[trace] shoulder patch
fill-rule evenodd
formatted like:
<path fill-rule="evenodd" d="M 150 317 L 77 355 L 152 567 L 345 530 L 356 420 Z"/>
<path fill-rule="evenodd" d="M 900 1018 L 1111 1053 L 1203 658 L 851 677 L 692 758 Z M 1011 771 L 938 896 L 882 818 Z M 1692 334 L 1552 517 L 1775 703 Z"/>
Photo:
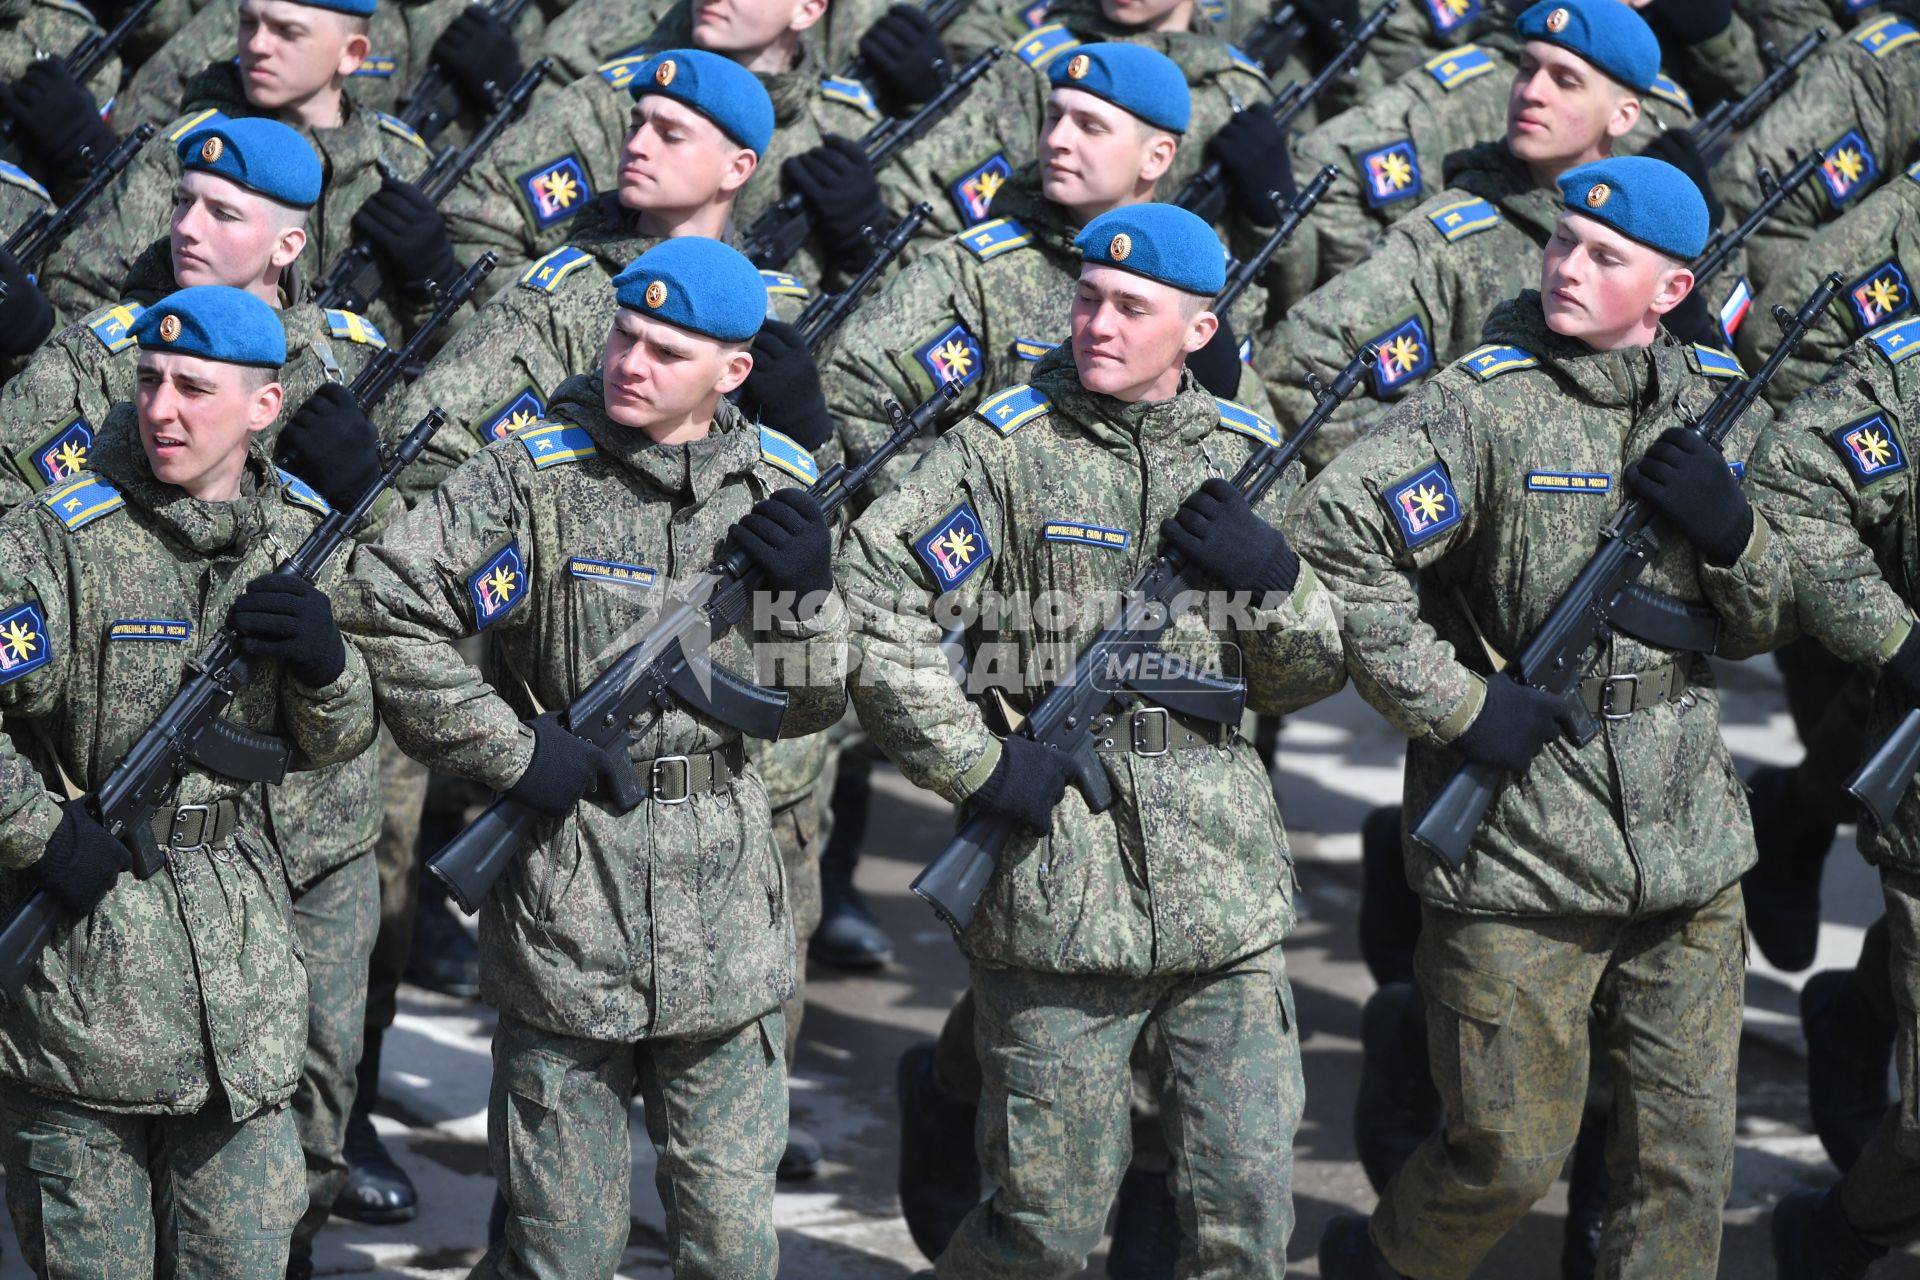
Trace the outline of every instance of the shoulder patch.
<path fill-rule="evenodd" d="M 1228 399 L 1214 397 L 1219 413 L 1219 423 L 1225 429 L 1249 436 L 1266 445 L 1278 447 L 1282 442 L 1277 427 L 1269 420 L 1250 409 Z"/>
<path fill-rule="evenodd" d="M 1266 77 L 1266 71 L 1259 63 L 1238 47 L 1230 43 L 1225 46 L 1230 60 L 1236 68 L 1262 78 Z M 1217 5 L 1222 17 L 1216 18 L 1209 14 L 1210 20 L 1216 23 L 1224 21 L 1227 5 L 1223 1 Z M 1201 8 L 1205 8 L 1208 0 L 1202 0 Z"/>
<path fill-rule="evenodd" d="M 1880 176 L 1880 164 L 1858 128 L 1847 131 L 1825 149 L 1820 174 L 1835 206 L 1843 204 Z"/>
<path fill-rule="evenodd" d="M 1482 0 L 1422 0 L 1422 6 L 1434 33 L 1443 36 L 1449 34 L 1480 16 L 1483 8 Z"/>
<path fill-rule="evenodd" d="M 984 400 L 974 411 L 975 415 L 992 426 L 1003 436 L 1009 435 L 1050 409 L 1050 401 L 1046 394 L 1026 384 L 1020 384 L 997 393 Z"/>
<path fill-rule="evenodd" d="M 994 197 L 1011 175 L 1012 168 L 1004 153 L 998 151 L 947 186 L 948 195 L 965 227 L 979 224 L 987 217 Z"/>
<path fill-rule="evenodd" d="M 476 419 L 475 431 L 482 441 L 490 443 L 505 438 L 539 422 L 546 414 L 546 404 L 538 388 L 529 382 L 524 382 L 515 392 Z"/>
<path fill-rule="evenodd" d="M 1912 285 L 1897 258 L 1890 257 L 1849 284 L 1846 296 L 1851 310 L 1862 332 L 1881 326 L 1911 309 L 1913 302 Z"/>
<path fill-rule="evenodd" d="M 980 261 L 985 262 L 1008 252 L 1031 245 L 1032 241 L 1031 233 L 1019 223 L 1007 218 L 998 218 L 982 223 L 958 236 L 961 245 Z"/>
<path fill-rule="evenodd" d="M 1677 105 L 1690 114 L 1694 114 L 1695 110 L 1691 97 L 1679 83 L 1663 73 L 1657 73 L 1650 91 L 1654 96 Z"/>
<path fill-rule="evenodd" d="M 1230 16 L 1230 7 L 1229 0 L 1199 0 L 1198 6 L 1209 22 L 1217 26 L 1226 23 Z"/>
<path fill-rule="evenodd" d="M 389 79 L 393 77 L 397 70 L 397 60 L 393 57 L 385 56 L 367 55 L 351 75 L 358 77 Z"/>
<path fill-rule="evenodd" d="M 1358 166 L 1368 204 L 1377 208 L 1418 196 L 1422 188 L 1421 172 L 1416 149 L 1410 139 L 1403 139 L 1358 156 Z"/>
<path fill-rule="evenodd" d="M 424 151 L 429 151 L 427 143 L 413 128 L 397 117 L 377 110 L 374 114 L 379 128 L 385 132 L 401 139 Z"/>
<path fill-rule="evenodd" d="M 915 349 L 914 357 L 930 376 L 936 387 L 955 380 L 963 387 L 977 380 L 982 372 L 983 354 L 978 340 L 964 324 L 956 322 Z"/>
<path fill-rule="evenodd" d="M 1450 202 L 1429 213 L 1427 217 L 1442 238 L 1451 243 L 1498 225 L 1504 220 L 1497 208 L 1488 201 L 1477 196 Z"/>
<path fill-rule="evenodd" d="M 51 661 L 52 649 L 46 626 L 44 612 L 39 601 L 35 599 L 24 602 L 0 614 L 0 684 L 12 683 Z"/>
<path fill-rule="evenodd" d="M 26 190 L 50 204 L 53 202 L 50 192 L 22 168 L 0 160 L 0 181 Z"/>
<path fill-rule="evenodd" d="M 204 125 L 222 123 L 228 118 L 224 113 L 216 109 L 209 109 L 187 117 L 168 134 L 168 143 L 176 144 L 189 133 Z"/>
<path fill-rule="evenodd" d="M 809 487 L 819 479 L 818 467 L 810 451 L 796 440 L 770 427 L 762 425 L 759 429 L 759 444 L 762 459 L 799 480 Z"/>
<path fill-rule="evenodd" d="M 642 53 L 625 55 L 601 64 L 595 68 L 595 72 L 611 87 L 622 90 L 626 89 L 631 85 L 635 72 L 640 65 L 647 61 L 650 55 Z"/>
<path fill-rule="evenodd" d="M 1013 354 L 1016 359 L 1030 362 L 1037 361 L 1058 345 L 1037 339 L 1025 338 L 1014 338 L 1013 343 Z"/>
<path fill-rule="evenodd" d="M 1851 36 L 1854 42 L 1877 58 L 1885 57 L 1897 50 L 1920 41 L 1920 30 L 1891 14 L 1870 21 Z"/>
<path fill-rule="evenodd" d="M 935 576 L 938 589 L 943 593 L 960 584 L 991 557 L 992 551 L 976 513 L 969 502 L 964 501 L 913 542 L 915 551 Z"/>
<path fill-rule="evenodd" d="M 1897 365 L 1920 351 L 1920 317 L 1910 317 L 1874 330 L 1866 335 L 1866 340 L 1890 362 Z"/>
<path fill-rule="evenodd" d="M 117 354 L 134 343 L 130 330 L 146 309 L 138 303 L 127 302 L 104 308 L 88 317 L 84 323 L 109 353 Z"/>
<path fill-rule="evenodd" d="M 515 185 L 532 216 L 537 230 L 543 230 L 576 214 L 580 206 L 593 195 L 590 181 L 577 154 L 569 153 L 517 175 Z"/>
<path fill-rule="evenodd" d="M 1434 358 L 1431 342 L 1420 315 L 1416 314 L 1368 340 L 1365 345 L 1373 347 L 1379 358 L 1372 371 L 1375 396 L 1382 398 L 1398 393 L 1409 383 L 1432 369 Z"/>
<path fill-rule="evenodd" d="M 323 516 L 332 513 L 331 505 L 304 480 L 282 468 L 275 467 L 275 471 L 284 486 L 283 495 L 289 503 L 311 510 Z"/>
<path fill-rule="evenodd" d="M 542 422 L 518 431 L 516 435 L 537 470 L 574 462 L 593 455 L 597 450 L 590 435 L 584 428 L 564 423 Z"/>
<path fill-rule="evenodd" d="M 551 293 L 570 274 L 593 260 L 592 254 L 570 246 L 563 246 L 537 259 L 523 271 L 517 282 L 522 288 Z"/>
<path fill-rule="evenodd" d="M 510 541 L 497 550 L 468 576 L 468 595 L 474 607 L 476 629 L 484 629 L 513 608 L 528 594 L 528 581 L 523 558 L 515 541 Z"/>
<path fill-rule="evenodd" d="M 338 309 L 326 309 L 324 313 L 327 323 L 329 336 L 384 350 L 388 346 L 385 338 L 375 326 L 357 313 Z"/>
<path fill-rule="evenodd" d="M 1748 277 L 1742 276 L 1736 283 L 1719 309 L 1717 316 L 1720 329 L 1728 347 L 1732 347 L 1739 328 L 1751 309 L 1754 296 Z"/>
<path fill-rule="evenodd" d="M 124 506 L 124 498 L 113 485 L 101 477 L 89 474 L 59 488 L 50 490 L 41 500 L 70 532 L 74 532 Z"/>
<path fill-rule="evenodd" d="M 1492 59 L 1480 46 L 1469 44 L 1442 53 L 1427 60 L 1423 65 L 1428 74 L 1445 90 L 1449 92 L 1496 69 Z"/>
<path fill-rule="evenodd" d="M 857 79 L 839 76 L 828 76 L 821 81 L 820 88 L 822 95 L 830 100 L 840 102 L 854 107 L 871 117 L 878 117 L 879 111 L 871 92 L 865 84 Z"/>
<path fill-rule="evenodd" d="M 1387 487 L 1382 494 L 1382 499 L 1401 534 L 1404 545 L 1411 549 L 1429 541 L 1460 521 L 1462 514 L 1446 465 L 1436 459 L 1433 463 Z"/>
<path fill-rule="evenodd" d="M 75 419 L 32 446 L 30 453 L 32 464 L 44 485 L 54 485 L 77 476 L 86 467 L 94 435 L 91 425 L 83 417 Z"/>
<path fill-rule="evenodd" d="M 775 270 L 762 269 L 760 273 L 766 292 L 771 296 L 790 296 L 804 299 L 810 296 L 810 292 L 806 285 L 793 275 Z"/>
<path fill-rule="evenodd" d="M 1689 361 L 1698 373 L 1708 377 L 1725 378 L 1738 378 L 1746 376 L 1744 370 L 1736 356 L 1729 352 L 1702 344 L 1692 344 L 1689 348 Z"/>
<path fill-rule="evenodd" d="M 1537 367 L 1539 362 L 1535 356 L 1518 347 L 1495 344 L 1488 344 L 1475 349 L 1457 362 L 1459 366 L 1465 368 L 1477 381 L 1484 382 L 1513 371 Z"/>
<path fill-rule="evenodd" d="M 1857 484 L 1864 485 L 1883 479 L 1907 468 L 1908 462 L 1898 438 L 1884 415 L 1874 414 L 1834 429 L 1828 438 L 1848 465 Z"/>
<path fill-rule="evenodd" d="M 1081 42 L 1062 23 L 1051 23 L 1037 28 L 1017 45 L 1014 51 L 1022 60 L 1037 71 L 1044 69 L 1049 62 L 1063 52 L 1079 46 Z"/>

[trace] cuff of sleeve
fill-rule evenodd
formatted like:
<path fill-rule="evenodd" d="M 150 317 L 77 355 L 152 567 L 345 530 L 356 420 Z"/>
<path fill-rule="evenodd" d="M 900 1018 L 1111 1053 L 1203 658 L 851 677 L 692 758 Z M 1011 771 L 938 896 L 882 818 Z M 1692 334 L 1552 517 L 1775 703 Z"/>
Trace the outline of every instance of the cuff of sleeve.
<path fill-rule="evenodd" d="M 847 610 L 843 599 L 837 590 L 831 590 L 811 616 L 803 618 L 796 614 L 776 616 L 772 621 L 772 630 L 777 637 L 785 639 L 808 640 L 831 634 L 847 625 Z"/>
<path fill-rule="evenodd" d="M 535 745 L 534 733 L 522 724 L 512 743 L 504 743 L 502 751 L 477 780 L 499 794 L 506 792 L 524 776 L 531 764 Z"/>
<path fill-rule="evenodd" d="M 53 795 L 42 791 L 25 803 L 11 815 L 0 829 L 0 864 L 16 870 L 30 866 L 41 858 L 62 817 L 60 806 Z"/>
<path fill-rule="evenodd" d="M 1893 658 L 1904 645 L 1914 628 L 1915 620 L 1909 617 L 1897 622 L 1877 646 L 1877 655 L 1882 665 Z"/>
<path fill-rule="evenodd" d="M 1476 675 L 1470 683 L 1467 695 L 1448 715 L 1432 727 L 1433 737 L 1443 745 L 1451 743 L 1467 730 L 1483 709 L 1487 695 L 1485 680 Z"/>
<path fill-rule="evenodd" d="M 962 803 L 984 786 L 998 764 L 1004 748 L 998 739 L 988 735 L 985 749 L 980 756 L 948 789 L 946 797 L 951 803 Z"/>

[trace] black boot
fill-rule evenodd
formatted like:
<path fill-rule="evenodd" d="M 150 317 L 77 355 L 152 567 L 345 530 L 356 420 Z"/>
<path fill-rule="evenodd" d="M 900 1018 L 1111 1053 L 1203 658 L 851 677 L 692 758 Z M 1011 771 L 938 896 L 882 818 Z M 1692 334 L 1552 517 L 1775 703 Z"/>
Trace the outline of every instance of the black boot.
<path fill-rule="evenodd" d="M 1771 1217 L 1771 1238 L 1778 1280 L 1862 1280 L 1872 1263 L 1887 1253 L 1889 1249 L 1863 1239 L 1846 1219 L 1840 1201 L 1838 1186 L 1827 1191 L 1809 1190 L 1796 1191 L 1781 1199 Z"/>
<path fill-rule="evenodd" d="M 818 1176 L 824 1153 L 819 1142 L 808 1130 L 790 1124 L 787 1142 L 777 1167 L 776 1177 L 779 1182 L 793 1182 L 810 1180 Z"/>
<path fill-rule="evenodd" d="M 833 826 L 821 859 L 822 918 L 808 945 L 809 958 L 832 968 L 871 971 L 893 961 L 892 944 L 854 883 L 854 872 L 867 827 L 871 795 L 870 770 L 861 763 L 844 759 L 831 799 Z"/>
<path fill-rule="evenodd" d="M 476 999 L 479 995 L 478 944 L 455 917 L 444 890 L 429 892 L 428 881 L 438 890 L 438 878 L 423 874 L 416 906 L 412 942 L 405 972 L 406 980 L 416 986 L 462 999 Z"/>
<path fill-rule="evenodd" d="M 1800 1000 L 1803 1029 L 1808 1046 L 1807 1075 L 1812 1124 L 1830 1158 L 1843 1173 L 1851 1167 L 1881 1122 L 1891 1100 L 1887 1080 L 1896 1034 L 1895 1027 L 1879 1018 L 1857 984 L 1852 971 L 1830 970 L 1813 975 L 1802 990 Z"/>
<path fill-rule="evenodd" d="M 1442 1124 L 1442 1106 L 1430 1073 L 1423 1004 L 1414 988 L 1408 983 L 1392 983 L 1373 993 L 1363 1011 L 1362 1037 L 1363 1059 L 1353 1128 L 1358 1157 L 1376 1193 L 1383 1193 L 1389 1181 L 1422 1142 Z"/>
<path fill-rule="evenodd" d="M 1360 954 L 1377 986 L 1413 981 L 1413 951 L 1421 926 L 1420 901 L 1407 883 L 1401 833 L 1402 807 L 1394 806 L 1372 810 L 1363 821 L 1361 830 L 1363 882 L 1358 925 Z"/>
<path fill-rule="evenodd" d="M 416 1189 L 407 1174 L 395 1163 L 376 1132 L 370 1116 L 378 1101 L 378 1086 L 383 1032 L 369 1032 L 357 1073 L 357 1092 L 345 1131 L 344 1154 L 349 1167 L 347 1182 L 333 1205 L 334 1214 L 368 1225 L 386 1225 L 410 1221 L 416 1214 L 418 1205 Z"/>
<path fill-rule="evenodd" d="M 1122 1178 L 1114 1208 L 1114 1226 L 1105 1272 L 1113 1280 L 1173 1280 L 1183 1237 L 1176 1205 L 1164 1174 L 1131 1169 Z"/>
<path fill-rule="evenodd" d="M 1369 1219 L 1364 1215 L 1347 1213 L 1337 1215 L 1328 1222 L 1319 1243 L 1317 1256 L 1322 1280 L 1401 1280 L 1400 1276 L 1386 1261 L 1371 1240 L 1368 1229 Z"/>
<path fill-rule="evenodd" d="M 1597 1270 L 1597 1255 L 1610 1185 L 1605 1159 L 1607 1112 L 1589 1106 L 1585 1113 L 1568 1166 L 1568 1212 L 1564 1228 L 1561 1267 L 1563 1280 L 1593 1280 Z"/>
<path fill-rule="evenodd" d="M 1814 960 L 1819 932 L 1821 877 L 1837 829 L 1801 802 L 1795 788 L 1795 770 L 1781 766 L 1762 766 L 1749 779 L 1749 803 L 1753 821 L 1758 861 L 1741 879 L 1749 929 L 1762 954 L 1774 967 L 1790 972 L 1805 970 Z"/>
<path fill-rule="evenodd" d="M 983 1177 L 975 1146 L 976 1105 L 945 1095 L 932 1073 L 936 1045 L 926 1042 L 909 1048 L 901 1057 L 896 1075 L 901 1115 L 901 1144 L 898 1187 L 902 1210 L 914 1242 L 928 1259 L 937 1260 L 964 1218 L 980 1202 Z"/>
<path fill-rule="evenodd" d="M 312 1280 L 314 1273 L 311 1242 L 303 1242 L 296 1239 L 291 1242 L 288 1262 L 285 1273 L 286 1280 Z"/>

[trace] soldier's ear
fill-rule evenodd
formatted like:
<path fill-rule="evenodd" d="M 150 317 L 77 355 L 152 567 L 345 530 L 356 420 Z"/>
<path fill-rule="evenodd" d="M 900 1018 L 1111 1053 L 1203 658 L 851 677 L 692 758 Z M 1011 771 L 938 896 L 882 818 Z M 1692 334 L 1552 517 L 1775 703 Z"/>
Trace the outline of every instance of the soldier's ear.
<path fill-rule="evenodd" d="M 1189 355 L 1205 347 L 1213 338 L 1219 327 L 1219 317 L 1210 310 L 1202 308 L 1189 323 L 1182 347 L 1183 353 Z"/>
<path fill-rule="evenodd" d="M 282 227 L 279 233 L 274 250 L 270 258 L 270 266 L 283 270 L 294 262 L 303 251 L 308 241 L 308 235 L 305 227 Z"/>
<path fill-rule="evenodd" d="M 723 171 L 718 194 L 732 196 L 740 191 L 756 170 L 759 162 L 758 155 L 749 149 L 739 147 L 733 153 Z"/>
<path fill-rule="evenodd" d="M 284 386 L 276 379 L 270 378 L 253 392 L 247 417 L 248 434 L 256 434 L 272 424 L 279 416 L 284 404 Z"/>
<path fill-rule="evenodd" d="M 1619 92 L 1614 107 L 1607 120 L 1606 133 L 1608 139 L 1615 140 L 1625 137 L 1639 121 L 1642 110 L 1641 100 L 1631 93 Z"/>
<path fill-rule="evenodd" d="M 1669 260 L 1673 264 L 1662 272 L 1657 290 L 1649 308 L 1656 315 L 1666 315 L 1679 305 L 1693 289 L 1695 282 L 1694 274 L 1689 268 L 1673 260 Z"/>
<path fill-rule="evenodd" d="M 727 356 L 721 376 L 715 385 L 715 389 L 722 397 L 742 385 L 753 367 L 753 356 L 745 344 L 731 347 Z"/>
<path fill-rule="evenodd" d="M 803 32 L 820 22 L 827 12 L 829 0 L 796 0 L 792 17 L 789 23 L 789 30 L 796 32 Z"/>
<path fill-rule="evenodd" d="M 1179 143 L 1176 135 L 1160 130 L 1148 130 L 1145 136 L 1139 174 L 1140 182 L 1149 185 L 1154 184 L 1168 172 L 1177 154 Z"/>

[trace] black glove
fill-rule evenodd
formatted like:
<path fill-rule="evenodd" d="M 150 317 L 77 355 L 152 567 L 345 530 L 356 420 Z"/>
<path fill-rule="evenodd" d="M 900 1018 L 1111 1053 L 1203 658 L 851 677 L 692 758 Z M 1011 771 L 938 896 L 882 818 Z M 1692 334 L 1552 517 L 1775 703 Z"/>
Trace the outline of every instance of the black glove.
<path fill-rule="evenodd" d="M 1725 567 L 1737 560 L 1752 534 L 1753 516 L 1747 499 L 1721 452 L 1697 432 L 1679 426 L 1667 429 L 1626 472 L 1629 488 L 1657 508 L 1710 564 Z"/>
<path fill-rule="evenodd" d="M 130 852 L 90 815 L 79 802 L 61 802 L 62 816 L 40 859 L 32 866 L 39 884 L 60 904 L 64 911 L 76 917 L 89 916 L 113 886 L 119 876 L 133 867 Z"/>
<path fill-rule="evenodd" d="M 52 331 L 54 315 L 48 300 L 13 256 L 0 247 L 0 289 L 4 289 L 4 296 L 0 296 L 0 356 L 21 356 L 36 350 Z"/>
<path fill-rule="evenodd" d="M 1575 729 L 1576 719 L 1567 700 L 1520 683 L 1505 673 L 1488 676 L 1486 700 L 1478 716 L 1451 745 L 1470 761 L 1495 766 L 1508 773 L 1520 774 L 1549 742 Z"/>
<path fill-rule="evenodd" d="M 565 817 L 579 801 L 604 789 L 610 792 L 621 761 L 608 751 L 573 734 L 559 723 L 558 713 L 549 712 L 524 722 L 535 734 L 534 752 L 526 772 L 504 793 L 504 797 L 524 804 L 549 817 Z"/>
<path fill-rule="evenodd" d="M 1719 326 L 1718 319 L 1708 306 L 1700 286 L 1696 285 L 1683 300 L 1663 317 L 1663 323 L 1670 333 L 1682 341 L 1716 347 L 1724 347 L 1728 341 Z"/>
<path fill-rule="evenodd" d="M 13 119 L 17 138 L 38 155 L 50 172 L 66 180 L 79 181 L 117 145 L 114 135 L 100 118 L 98 105 L 87 88 L 75 79 L 60 57 L 37 59 L 12 84 L 0 86 L 0 113 Z"/>
<path fill-rule="evenodd" d="M 346 666 L 345 643 L 338 629 L 327 594 L 303 578 L 289 572 L 277 572 L 253 580 L 229 610 L 227 621 L 242 653 L 254 657 L 280 659 L 297 681 L 311 689 L 323 688 L 339 677 Z"/>
<path fill-rule="evenodd" d="M 367 240 L 381 261 L 390 279 L 408 293 L 424 295 L 430 282 L 446 287 L 459 275 L 460 269 L 438 208 L 415 186 L 387 175 L 378 190 L 366 199 L 350 220 L 354 234 Z"/>
<path fill-rule="evenodd" d="M 1257 108 L 1235 112 L 1206 145 L 1206 156 L 1220 164 L 1237 204 L 1255 224 L 1274 225 L 1282 214 L 1268 193 L 1277 191 L 1282 202 L 1289 202 L 1297 195 L 1285 133 L 1264 109 Z"/>
<path fill-rule="evenodd" d="M 1184 501 L 1173 517 L 1162 522 L 1162 535 L 1208 578 L 1230 591 L 1250 591 L 1258 595 L 1291 590 L 1298 578 L 1299 560 L 1280 531 L 1255 514 L 1238 488 L 1223 478 L 1211 477 Z"/>
<path fill-rule="evenodd" d="M 768 585 L 777 591 L 792 591 L 802 598 L 832 590 L 831 563 L 832 541 L 825 515 L 816 500 L 804 490 L 787 487 L 760 501 L 728 532 L 738 546 L 767 573 Z"/>
<path fill-rule="evenodd" d="M 1686 128 L 1667 129 L 1642 150 L 1641 155 L 1664 161 L 1681 170 L 1697 187 L 1707 204 L 1710 230 L 1719 228 L 1725 216 L 1725 208 L 1714 191 L 1705 160 Z"/>
<path fill-rule="evenodd" d="M 429 59 L 448 76 L 470 111 L 485 113 L 492 109 L 494 98 L 487 87 L 491 83 L 494 93 L 506 91 L 522 74 L 516 36 L 508 25 L 485 8 L 474 4 L 458 14 L 434 42 Z"/>
<path fill-rule="evenodd" d="M 743 384 L 738 406 L 751 421 L 762 422 L 788 435 L 811 450 L 825 444 L 832 436 L 832 426 L 816 362 L 796 329 L 783 321 L 765 320 L 752 345 L 753 367 Z"/>
<path fill-rule="evenodd" d="M 377 430 L 347 388 L 337 383 L 324 383 L 312 393 L 280 431 L 275 446 L 276 463 L 309 483 L 336 509 L 350 509 L 373 484 L 382 471 Z"/>
<path fill-rule="evenodd" d="M 1727 29 L 1733 18 L 1733 0 L 1653 0 L 1642 13 L 1657 27 L 1662 27 L 1682 44 L 1698 45 L 1714 38 Z"/>
<path fill-rule="evenodd" d="M 897 3 L 871 25 L 858 41 L 858 52 L 890 106 L 912 108 L 929 100 L 943 88 L 949 77 L 949 57 L 936 28 L 920 8 Z"/>
<path fill-rule="evenodd" d="M 1886 663 L 1883 669 L 1885 675 L 1898 683 L 1906 706 L 1920 705 L 1920 626 L 1912 629 L 1898 650 Z"/>
<path fill-rule="evenodd" d="M 985 783 L 970 798 L 979 809 L 1009 818 L 1031 830 L 1050 836 L 1053 829 L 1052 813 L 1063 797 L 1071 771 L 1063 753 L 1017 734 L 1002 741 L 1002 755 Z"/>
<path fill-rule="evenodd" d="M 1351 37 L 1360 20 L 1359 0 L 1295 0 L 1296 9 L 1308 28 L 1308 40 L 1320 62 L 1327 62 L 1338 53 Z"/>
<path fill-rule="evenodd" d="M 859 143 L 844 137 L 830 135 L 822 145 L 787 160 L 782 169 L 783 183 L 799 194 L 812 214 L 815 231 L 840 269 L 856 273 L 870 260 L 873 250 L 861 230 L 870 226 L 876 234 L 884 235 L 892 223 L 881 197 L 872 167 Z"/>
<path fill-rule="evenodd" d="M 1244 366 L 1238 350 L 1238 341 L 1225 317 L 1219 317 L 1219 325 L 1214 335 L 1204 347 L 1186 356 L 1184 363 L 1210 395 L 1231 400 L 1236 397 Z"/>

